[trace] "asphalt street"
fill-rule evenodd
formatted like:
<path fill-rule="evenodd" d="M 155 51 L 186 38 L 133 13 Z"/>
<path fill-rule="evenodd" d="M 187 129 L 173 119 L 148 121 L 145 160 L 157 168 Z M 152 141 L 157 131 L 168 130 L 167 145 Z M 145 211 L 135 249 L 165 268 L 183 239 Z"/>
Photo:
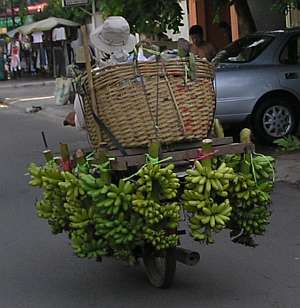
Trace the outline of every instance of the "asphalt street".
<path fill-rule="evenodd" d="M 52 236 L 46 222 L 36 217 L 34 203 L 40 192 L 31 188 L 27 185 L 26 166 L 31 162 L 41 162 L 43 146 L 40 131 L 45 131 L 49 145 L 52 149 L 57 150 L 59 142 L 66 142 L 73 148 L 86 146 L 86 137 L 74 129 L 61 127 L 56 121 L 36 114 L 26 114 L 13 107 L 0 108 L 0 168 L 1 172 L 0 185 L 0 308 L 7 308 L 97 308 L 156 308 L 164 307 L 181 308 L 190 307 L 221 308 L 300 308 L 300 192 L 297 187 L 284 183 L 277 183 L 273 196 L 273 213 L 272 222 L 265 237 L 257 239 L 259 246 L 255 249 L 247 248 L 231 243 L 227 234 L 220 234 L 215 245 L 208 247 L 192 242 L 186 235 L 183 239 L 183 246 L 201 252 L 201 262 L 195 267 L 190 268 L 179 264 L 175 280 L 171 289 L 165 290 L 155 289 L 148 284 L 142 265 L 133 268 L 106 258 L 101 264 L 90 260 L 82 260 L 74 256 L 65 235 Z M 46 97 L 45 91 L 39 90 Z"/>
<path fill-rule="evenodd" d="M 8 98 L 13 101 L 27 100 L 30 99 L 32 103 L 37 100 L 42 100 L 48 98 L 54 98 L 54 85 L 50 85 L 42 86 L 38 84 L 36 86 L 22 87 L 15 88 L 7 87 L 6 88 L 2 87 L 0 89 L 0 97 L 4 98 Z"/>

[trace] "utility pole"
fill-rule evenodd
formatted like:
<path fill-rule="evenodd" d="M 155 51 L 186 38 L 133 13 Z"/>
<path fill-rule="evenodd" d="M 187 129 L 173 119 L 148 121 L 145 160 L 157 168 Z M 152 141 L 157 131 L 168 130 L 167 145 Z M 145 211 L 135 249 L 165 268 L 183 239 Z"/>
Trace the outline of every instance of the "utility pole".
<path fill-rule="evenodd" d="M 96 28 L 96 4 L 95 0 L 92 0 L 92 25 L 94 31 Z"/>

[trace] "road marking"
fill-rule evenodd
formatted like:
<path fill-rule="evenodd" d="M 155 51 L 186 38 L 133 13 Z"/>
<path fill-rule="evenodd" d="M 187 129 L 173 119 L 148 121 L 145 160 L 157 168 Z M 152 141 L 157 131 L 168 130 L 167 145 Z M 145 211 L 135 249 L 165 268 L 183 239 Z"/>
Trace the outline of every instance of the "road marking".
<path fill-rule="evenodd" d="M 25 101 L 29 101 L 40 100 L 44 100 L 54 98 L 54 96 L 47 96 L 43 97 L 38 97 L 28 98 L 20 99 L 18 100 L 22 102 Z"/>

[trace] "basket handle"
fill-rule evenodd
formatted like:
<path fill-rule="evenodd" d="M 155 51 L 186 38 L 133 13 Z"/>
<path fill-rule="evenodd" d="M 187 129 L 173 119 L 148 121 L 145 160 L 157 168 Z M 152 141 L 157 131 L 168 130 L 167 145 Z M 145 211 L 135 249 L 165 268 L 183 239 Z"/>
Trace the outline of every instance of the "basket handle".
<path fill-rule="evenodd" d="M 140 74 L 138 58 L 136 55 L 133 62 L 133 66 L 134 72 L 135 77 L 139 77 L 141 80 L 142 87 L 145 98 L 148 108 L 149 112 L 153 125 L 153 126 L 157 140 L 158 138 L 158 133 L 159 129 L 156 124 L 155 121 L 153 114 L 151 110 L 150 104 L 148 99 L 146 87 L 144 80 L 144 76 Z"/>
<path fill-rule="evenodd" d="M 166 68 L 163 62 L 161 62 L 162 66 L 162 69 L 165 81 L 166 81 L 169 91 L 171 97 L 176 110 L 178 119 L 180 123 L 183 134 L 184 135 L 186 135 L 186 131 L 183 119 L 179 108 L 177 102 L 176 98 L 170 83 L 169 79 L 167 75 Z"/>

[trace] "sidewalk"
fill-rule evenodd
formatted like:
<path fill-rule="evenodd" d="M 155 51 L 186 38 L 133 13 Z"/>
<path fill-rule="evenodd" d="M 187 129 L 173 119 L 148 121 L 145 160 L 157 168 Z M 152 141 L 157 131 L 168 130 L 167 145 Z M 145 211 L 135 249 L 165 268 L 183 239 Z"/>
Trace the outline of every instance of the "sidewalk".
<path fill-rule="evenodd" d="M 276 181 L 279 182 L 286 182 L 290 184 L 298 185 L 300 188 L 300 152 L 292 152 L 294 153 L 286 154 L 281 154 L 277 156 L 275 156 L 277 162 L 276 165 Z"/>
<path fill-rule="evenodd" d="M 22 78 L 18 79 L 1 81 L 0 82 L 0 89 L 14 88 L 31 87 L 40 86 L 55 85 L 55 80 L 53 79 L 48 78 L 44 79 L 38 78 Z"/>

